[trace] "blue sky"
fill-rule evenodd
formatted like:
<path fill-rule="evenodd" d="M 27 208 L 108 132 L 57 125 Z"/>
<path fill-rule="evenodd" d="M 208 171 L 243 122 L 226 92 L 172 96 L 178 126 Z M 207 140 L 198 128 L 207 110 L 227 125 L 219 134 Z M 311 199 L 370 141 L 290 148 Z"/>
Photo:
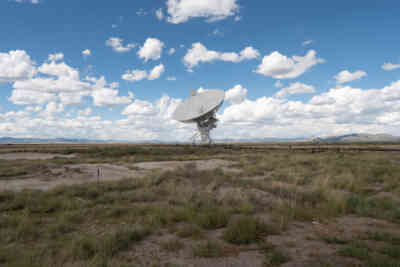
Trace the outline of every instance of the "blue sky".
<path fill-rule="evenodd" d="M 5 0 L 0 3 L 0 89 L 0 136 L 33 137 L 68 137 L 135 140 L 159 139 L 164 140 L 181 140 L 190 137 L 194 127 L 171 120 L 171 115 L 176 106 L 189 95 L 189 88 L 218 89 L 227 91 L 226 102 L 218 115 L 220 123 L 213 135 L 218 138 L 294 137 L 321 136 L 358 132 L 398 134 L 400 114 L 400 65 L 399 45 L 400 41 L 398 12 L 400 5 L 397 1 L 299 1 L 185 0 L 134 1 L 97 1 Z"/>

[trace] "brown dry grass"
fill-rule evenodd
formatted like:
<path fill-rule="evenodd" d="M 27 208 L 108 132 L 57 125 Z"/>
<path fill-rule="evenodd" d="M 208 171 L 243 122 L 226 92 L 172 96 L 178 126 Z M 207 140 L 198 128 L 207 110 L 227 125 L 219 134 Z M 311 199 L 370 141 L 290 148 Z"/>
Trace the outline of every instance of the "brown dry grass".
<path fill-rule="evenodd" d="M 328 266 L 329 262 L 335 265 L 352 266 L 396 266 L 399 258 L 400 218 L 400 154 L 381 152 L 355 153 L 339 153 L 335 152 L 315 153 L 280 151 L 263 151 L 259 152 L 237 151 L 231 153 L 221 148 L 198 148 L 174 146 L 169 147 L 133 146 L 128 149 L 113 147 L 86 149 L 74 159 L 56 159 L 44 161 L 11 161 L 2 163 L 6 179 L 18 179 L 23 171 L 30 175 L 66 164 L 96 161 L 119 163 L 170 159 L 172 155 L 177 160 L 223 158 L 232 160 L 232 168 L 239 168 L 241 172 L 227 172 L 221 169 L 200 170 L 192 163 L 171 171 L 158 171 L 143 179 L 129 179 L 113 182 L 105 182 L 75 186 L 62 186 L 46 192 L 26 190 L 21 192 L 0 192 L 0 266 L 129 266 L 146 262 L 161 266 L 194 264 L 201 267 L 203 257 L 208 259 L 207 264 L 218 265 L 242 257 L 252 251 L 261 256 L 261 261 L 256 264 L 249 258 L 243 260 L 255 265 L 276 266 L 284 263 L 299 266 Z M 52 149 L 52 153 L 67 151 Z M 12 171 L 5 171 L 7 165 Z"/>

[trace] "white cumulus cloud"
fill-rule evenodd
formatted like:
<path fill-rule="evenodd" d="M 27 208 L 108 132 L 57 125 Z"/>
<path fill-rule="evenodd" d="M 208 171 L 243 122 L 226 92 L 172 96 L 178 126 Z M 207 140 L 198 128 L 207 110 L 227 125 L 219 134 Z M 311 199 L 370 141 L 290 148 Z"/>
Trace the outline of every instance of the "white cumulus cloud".
<path fill-rule="evenodd" d="M 160 9 L 157 9 L 155 13 L 158 20 L 161 20 L 159 21 L 163 20 L 164 16 L 162 8 L 158 8 Z"/>
<path fill-rule="evenodd" d="M 112 47 L 112 48 L 115 52 L 122 53 L 131 51 L 131 50 L 137 46 L 137 44 L 131 43 L 124 46 L 123 44 L 123 40 L 119 38 L 115 37 L 110 37 L 106 42 L 106 46 Z"/>
<path fill-rule="evenodd" d="M 64 107 L 63 104 L 54 102 L 49 102 L 46 106 L 41 115 L 46 116 L 53 116 L 55 114 L 60 113 L 64 111 Z"/>
<path fill-rule="evenodd" d="M 102 77 L 98 79 L 93 78 L 90 80 L 94 82 L 93 89 L 91 93 L 93 98 L 93 102 L 95 106 L 107 106 L 127 104 L 132 101 L 130 96 L 118 96 L 119 91 L 115 88 L 120 86 L 116 83 L 107 84 L 106 80 Z"/>
<path fill-rule="evenodd" d="M 342 71 L 335 76 L 334 77 L 339 84 L 350 82 L 356 80 L 358 80 L 367 75 L 367 73 L 359 70 L 352 73 L 347 70 L 343 70 L 345 71 Z"/>
<path fill-rule="evenodd" d="M 73 80 L 79 80 L 79 72 L 75 69 L 69 66 L 63 62 L 59 63 L 57 63 L 53 61 L 49 63 L 45 63 L 38 68 L 39 72 L 45 74 L 61 77 L 64 77 L 69 78 Z"/>
<path fill-rule="evenodd" d="M 168 52 L 169 55 L 173 55 L 176 51 L 175 48 L 170 48 Z"/>
<path fill-rule="evenodd" d="M 90 49 L 86 49 L 82 51 L 82 55 L 85 57 L 92 55 L 91 54 L 91 50 Z"/>
<path fill-rule="evenodd" d="M 150 72 L 148 76 L 148 80 L 153 80 L 157 79 L 164 73 L 165 69 L 164 65 L 162 64 L 158 64 L 160 65 L 155 66 L 151 72 Z"/>
<path fill-rule="evenodd" d="M 83 82 L 80 78 L 79 71 L 63 62 L 60 62 L 62 56 L 50 55 L 50 62 L 46 61 L 29 75 L 22 75 L 18 81 L 14 76 L 12 85 L 13 89 L 9 98 L 12 103 L 19 105 L 43 105 L 52 102 L 57 103 L 64 106 L 74 104 L 80 104 L 83 97 L 92 97 L 94 104 L 98 106 L 126 104 L 131 102 L 131 98 L 127 96 L 118 96 L 119 83 L 113 83 L 107 84 L 103 76 L 99 79 L 88 77 Z M 29 56 L 25 53 L 19 53 L 26 62 L 30 62 Z M 26 69 L 27 64 L 21 64 L 25 67 L 19 67 L 20 70 Z M 49 108 L 54 107 L 53 103 Z M 10 63 L 8 66 L 12 66 Z"/>
<path fill-rule="evenodd" d="M 165 46 L 163 42 L 155 38 L 147 38 L 143 46 L 141 46 L 139 51 L 137 52 L 138 56 L 146 62 L 149 60 L 157 60 L 161 58 L 163 47 Z"/>
<path fill-rule="evenodd" d="M 366 132 L 373 133 L 390 132 L 394 133 L 396 128 L 400 127 L 400 123 L 396 119 L 400 118 L 400 108 L 394 104 L 400 102 L 400 80 L 382 89 L 366 89 L 353 88 L 348 86 L 333 88 L 321 94 L 314 96 L 309 102 L 291 101 L 274 96 L 270 97 L 265 96 L 254 100 L 246 99 L 239 103 L 228 106 L 218 117 L 221 123 L 220 127 L 215 131 L 222 136 L 226 136 L 226 133 L 233 133 L 237 136 L 249 138 L 260 137 L 279 137 L 283 135 L 287 137 L 335 135 L 356 132 Z"/>
<path fill-rule="evenodd" d="M 125 115 L 152 115 L 155 113 L 155 109 L 152 103 L 147 101 L 143 101 L 138 99 L 136 99 L 122 111 L 122 114 Z"/>
<path fill-rule="evenodd" d="M 288 96 L 288 95 L 297 94 L 308 94 L 313 93 L 315 92 L 315 88 L 313 86 L 304 84 L 299 82 L 295 82 L 290 84 L 289 87 L 282 88 L 279 92 L 276 93 L 276 97 L 280 98 L 284 98 Z"/>
<path fill-rule="evenodd" d="M 206 18 L 208 22 L 212 22 L 224 19 L 230 16 L 233 16 L 238 13 L 239 7 L 236 0 L 173 0 L 167 0 L 168 23 L 169 22 L 176 24 L 185 22 L 192 18 L 197 18 L 201 17 Z"/>
<path fill-rule="evenodd" d="M 14 89 L 12 92 L 10 98 L 9 96 L 9 101 L 10 101 L 15 104 L 20 105 L 42 105 L 51 101 L 55 101 L 58 99 L 57 98 L 56 94 L 52 93 L 42 92 L 38 92 L 34 90 Z"/>
<path fill-rule="evenodd" d="M 202 62 L 212 62 L 217 60 L 233 62 L 235 63 L 243 61 L 257 58 L 259 56 L 259 52 L 251 46 L 244 48 L 239 54 L 234 52 L 221 52 L 209 50 L 202 44 L 200 42 L 192 44 L 192 48 L 189 49 L 183 59 L 184 63 L 189 70 L 191 70 L 195 67 Z"/>
<path fill-rule="evenodd" d="M 35 75 L 37 71 L 34 63 L 26 52 L 22 50 L 13 50 L 8 53 L 0 53 L 0 82 L 9 82 L 31 78 Z"/>
<path fill-rule="evenodd" d="M 389 63 L 385 63 L 382 65 L 382 69 L 388 71 L 394 70 L 400 68 L 400 64 L 394 64 L 387 62 Z"/>
<path fill-rule="evenodd" d="M 133 70 L 128 70 L 127 72 L 122 75 L 122 79 L 133 82 L 143 80 L 143 79 L 154 80 L 160 78 L 161 75 L 165 72 L 165 68 L 163 64 L 160 64 L 156 66 L 148 73 L 147 71 L 143 70 L 137 70 L 139 69 Z"/>
<path fill-rule="evenodd" d="M 51 54 L 48 56 L 48 60 L 51 61 L 59 61 L 64 59 L 64 54 L 62 53 L 57 53 L 55 54 Z"/>
<path fill-rule="evenodd" d="M 33 4 L 39 4 L 40 2 L 40 0 L 15 0 L 15 2 L 20 3 L 24 3 L 25 2 Z"/>
<path fill-rule="evenodd" d="M 76 113 L 78 113 L 78 116 L 87 116 L 91 115 L 92 111 L 93 110 L 89 107 L 85 108 L 87 109 L 80 110 Z"/>
<path fill-rule="evenodd" d="M 302 44 L 302 46 L 306 46 L 314 42 L 312 41 L 314 40 L 306 40 L 308 41 L 304 41 Z"/>
<path fill-rule="evenodd" d="M 264 57 L 261 63 L 256 70 L 256 73 L 266 76 L 272 77 L 276 79 L 289 79 L 298 77 L 301 75 L 313 66 L 319 63 L 323 63 L 324 60 L 316 57 L 316 52 L 310 49 L 304 57 L 298 56 L 294 56 L 291 58 L 281 54 L 277 50 L 268 55 Z"/>
<path fill-rule="evenodd" d="M 245 100 L 246 98 L 247 93 L 247 89 L 245 88 L 241 85 L 237 85 L 232 88 L 226 91 L 225 94 L 225 100 L 229 100 L 230 101 L 234 104 L 239 104 Z"/>
<path fill-rule="evenodd" d="M 213 138 L 254 138 L 277 137 L 303 137 L 337 135 L 357 132 L 397 134 L 400 128 L 400 80 L 379 89 L 364 89 L 347 86 L 337 86 L 314 96 L 308 101 L 293 101 L 272 96 L 264 96 L 254 99 L 247 99 L 246 90 L 243 85 L 237 85 L 226 91 L 226 107 L 217 113 L 218 127 L 212 131 Z M 8 111 L 0 115 L 0 135 L 55 137 L 59 136 L 98 139 L 130 140 L 141 141 L 156 139 L 166 141 L 189 141 L 196 128 L 194 124 L 180 123 L 172 119 L 171 114 L 183 100 L 164 95 L 155 101 L 148 101 L 144 99 L 135 99 L 124 107 L 122 112 L 123 118 L 115 120 L 104 119 L 99 116 L 93 116 L 86 112 L 86 107 L 76 111 L 76 117 L 65 117 L 62 112 L 63 104 L 57 99 L 46 102 L 43 108 L 31 104 L 26 109 L 19 111 Z M 115 83 L 107 84 L 104 79 L 89 78 L 90 83 L 100 82 L 98 89 L 107 88 L 114 91 L 119 85 Z M 41 112 L 47 110 L 51 115 Z"/>
<path fill-rule="evenodd" d="M 128 81 L 139 81 L 144 79 L 148 77 L 147 71 L 143 70 L 140 70 L 137 69 L 133 70 L 129 70 L 125 73 L 123 74 L 121 78 Z"/>
<path fill-rule="evenodd" d="M 274 85 L 274 86 L 278 88 L 283 87 L 283 83 L 279 80 L 275 82 Z"/>

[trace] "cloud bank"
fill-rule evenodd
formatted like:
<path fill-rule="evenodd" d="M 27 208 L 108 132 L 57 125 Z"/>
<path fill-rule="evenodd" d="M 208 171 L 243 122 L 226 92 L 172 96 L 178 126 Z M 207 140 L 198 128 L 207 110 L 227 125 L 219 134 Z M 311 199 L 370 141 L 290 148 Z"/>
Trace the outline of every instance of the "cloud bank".
<path fill-rule="evenodd" d="M 317 64 L 325 62 L 324 59 L 318 58 L 316 56 L 316 51 L 310 49 L 305 56 L 294 56 L 290 58 L 275 51 L 268 55 L 264 56 L 261 64 L 256 68 L 255 72 L 262 75 L 271 77 L 277 79 L 292 79 L 298 77 L 307 71 L 312 67 Z"/>
<path fill-rule="evenodd" d="M 163 64 L 160 64 L 156 66 L 148 73 L 148 71 L 135 69 L 136 70 L 129 70 L 124 74 L 123 74 L 121 78 L 125 80 L 133 82 L 143 80 L 143 79 L 154 80 L 160 78 L 163 73 L 165 72 L 165 68 Z"/>
<path fill-rule="evenodd" d="M 211 0 L 167 0 L 167 12 L 168 14 L 167 21 L 171 23 L 177 24 L 181 23 L 186 22 L 190 19 L 195 18 L 206 18 L 208 22 L 212 22 L 224 19 L 228 17 L 233 16 L 238 13 L 239 7 L 236 0 L 217 0 L 219 1 Z"/>
<path fill-rule="evenodd" d="M 238 53 L 232 52 L 221 52 L 209 50 L 202 44 L 198 42 L 192 44 L 192 48 L 188 49 L 186 54 L 183 59 L 184 64 L 188 69 L 190 71 L 199 64 L 208 62 L 209 63 L 217 60 L 237 63 L 246 60 L 250 60 L 259 57 L 259 51 L 250 46 L 245 48 Z"/>

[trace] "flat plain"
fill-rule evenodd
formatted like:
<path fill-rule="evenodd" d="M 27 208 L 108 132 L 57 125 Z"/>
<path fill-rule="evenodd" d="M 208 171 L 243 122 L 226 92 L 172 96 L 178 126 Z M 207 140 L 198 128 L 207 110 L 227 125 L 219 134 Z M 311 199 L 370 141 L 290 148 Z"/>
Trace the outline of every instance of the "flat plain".
<path fill-rule="evenodd" d="M 400 144 L 319 144 L 299 143 L 261 144 L 219 144 L 214 146 L 105 144 L 81 145 L 54 144 L 50 145 L 0 145 L 0 266 L 372 266 L 400 266 Z"/>

